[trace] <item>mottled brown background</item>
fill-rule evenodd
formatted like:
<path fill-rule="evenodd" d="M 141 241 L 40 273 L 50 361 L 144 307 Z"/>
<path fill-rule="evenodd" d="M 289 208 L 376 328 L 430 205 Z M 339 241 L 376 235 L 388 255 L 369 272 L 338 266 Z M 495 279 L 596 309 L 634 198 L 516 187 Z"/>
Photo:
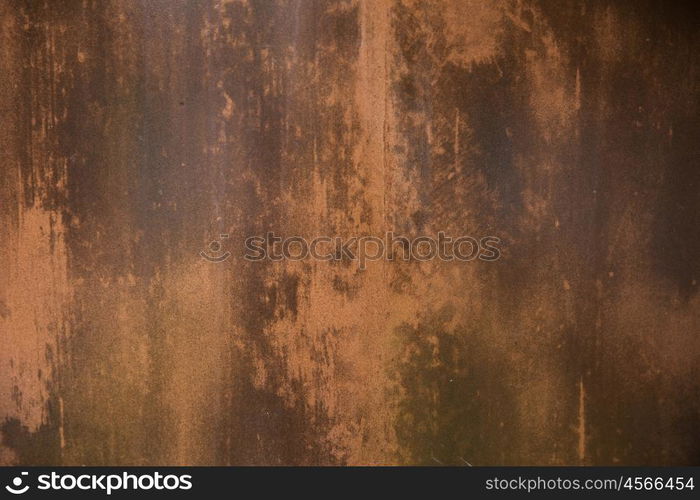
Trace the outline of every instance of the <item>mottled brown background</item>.
<path fill-rule="evenodd" d="M 700 464 L 700 132 L 700 20 L 692 3 L 675 1 L 291 0 L 115 0 L 5 1 L 0 2 L 0 428 L 0 464 Z M 374 262 L 363 272 L 349 262 L 248 262 L 243 259 L 243 238 L 271 230 L 281 234 L 359 236 L 392 230 L 409 236 L 446 233 L 500 236 L 503 255 L 498 262 Z M 232 235 L 223 245 L 234 255 L 221 265 L 207 262 L 197 254 L 222 232 Z"/>

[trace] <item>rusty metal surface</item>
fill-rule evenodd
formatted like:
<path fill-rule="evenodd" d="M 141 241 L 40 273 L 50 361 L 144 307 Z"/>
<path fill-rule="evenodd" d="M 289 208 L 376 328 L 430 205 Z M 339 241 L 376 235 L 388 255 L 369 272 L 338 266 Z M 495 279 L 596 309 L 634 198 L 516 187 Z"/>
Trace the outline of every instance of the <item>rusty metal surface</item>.
<path fill-rule="evenodd" d="M 314 1 L 57 0 L 0 3 L 0 376 L 0 464 L 698 464 L 700 411 L 700 252 L 699 15 L 685 2 L 416 0 Z M 494 262 L 376 261 L 362 270 L 346 262 L 303 261 L 249 262 L 242 257 L 243 239 L 268 232 L 309 237 L 384 234 L 494 234 L 501 239 L 501 258 Z M 223 233 L 229 260 L 210 263 L 198 254 Z"/>

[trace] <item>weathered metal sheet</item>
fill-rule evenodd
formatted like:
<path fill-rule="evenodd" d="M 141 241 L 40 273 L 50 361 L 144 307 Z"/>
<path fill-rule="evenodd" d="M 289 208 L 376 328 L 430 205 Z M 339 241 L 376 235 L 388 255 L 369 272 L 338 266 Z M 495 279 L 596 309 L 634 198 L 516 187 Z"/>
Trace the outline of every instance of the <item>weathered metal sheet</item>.
<path fill-rule="evenodd" d="M 697 464 L 700 454 L 700 296 L 700 238 L 699 15 L 683 2 L 416 0 L 315 1 L 49 0 L 0 3 L 0 152 L 0 464 Z M 362 267 L 352 260 L 245 260 L 244 239 L 272 231 L 284 237 L 435 236 L 498 236 L 500 256 L 496 261 L 375 260 Z"/>

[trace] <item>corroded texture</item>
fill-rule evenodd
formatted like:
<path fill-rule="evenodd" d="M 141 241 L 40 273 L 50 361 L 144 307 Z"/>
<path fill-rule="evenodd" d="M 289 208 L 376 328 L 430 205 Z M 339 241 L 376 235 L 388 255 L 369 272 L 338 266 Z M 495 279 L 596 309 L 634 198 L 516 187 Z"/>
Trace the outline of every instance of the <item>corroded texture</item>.
<path fill-rule="evenodd" d="M 682 2 L 417 0 L 345 1 L 19 0 L 0 3 L 0 151 L 0 413 L 2 436 L 0 464 L 696 464 L 700 458 L 700 296 L 700 164 L 700 16 Z M 243 259 L 243 239 L 269 231 L 288 236 L 434 235 L 495 235 L 502 239 L 502 256 L 497 262 L 377 261 L 360 271 L 353 263 L 316 261 L 249 262 Z M 216 265 L 198 253 L 223 232 L 232 258 Z"/>

